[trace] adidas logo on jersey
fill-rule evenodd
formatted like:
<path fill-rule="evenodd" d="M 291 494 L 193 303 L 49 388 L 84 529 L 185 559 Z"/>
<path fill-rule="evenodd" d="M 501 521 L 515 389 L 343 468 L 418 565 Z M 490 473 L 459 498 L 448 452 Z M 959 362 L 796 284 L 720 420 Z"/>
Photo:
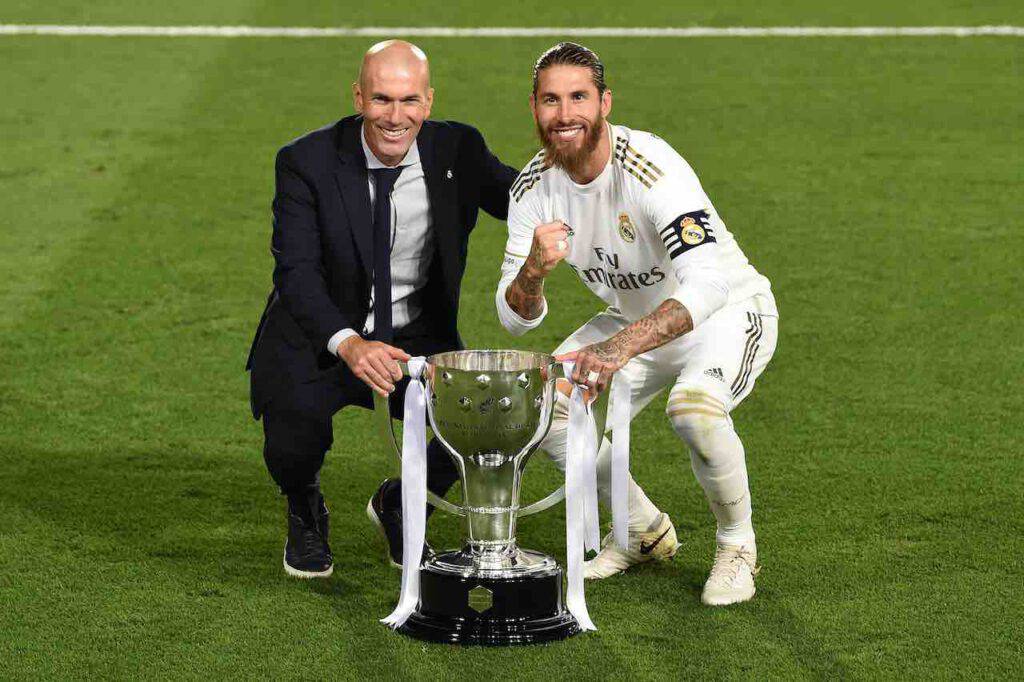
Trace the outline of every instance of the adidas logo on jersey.
<path fill-rule="evenodd" d="M 721 368 L 711 368 L 704 371 L 705 375 L 719 380 L 724 382 L 724 377 L 723 372 Z"/>

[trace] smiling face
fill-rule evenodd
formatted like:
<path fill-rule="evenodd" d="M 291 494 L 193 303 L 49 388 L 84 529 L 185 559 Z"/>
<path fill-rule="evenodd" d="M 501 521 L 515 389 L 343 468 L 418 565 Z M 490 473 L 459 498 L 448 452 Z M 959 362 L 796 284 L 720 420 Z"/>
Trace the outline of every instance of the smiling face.
<path fill-rule="evenodd" d="M 611 108 L 611 94 L 609 89 L 600 94 L 593 81 L 590 69 L 571 65 L 554 65 L 539 72 L 536 92 L 530 100 L 539 136 L 546 150 L 546 157 L 551 164 L 562 168 L 577 182 L 587 182 L 597 175 L 608 159 L 603 147 L 608 147 L 604 133 L 604 121 Z"/>
<path fill-rule="evenodd" d="M 353 84 L 353 94 L 356 111 L 364 116 L 363 130 L 368 145 L 376 157 L 386 165 L 393 166 L 401 162 L 415 140 L 424 120 L 429 116 L 434 92 L 429 85 L 429 71 L 425 55 L 416 47 L 400 41 L 388 41 L 374 46 L 365 56 L 358 81 Z"/>

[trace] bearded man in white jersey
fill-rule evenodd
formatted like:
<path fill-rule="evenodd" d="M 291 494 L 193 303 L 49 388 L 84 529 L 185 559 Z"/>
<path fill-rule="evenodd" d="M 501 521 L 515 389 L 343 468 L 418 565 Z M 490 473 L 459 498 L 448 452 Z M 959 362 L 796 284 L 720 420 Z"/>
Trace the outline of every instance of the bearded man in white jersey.
<path fill-rule="evenodd" d="M 757 555 L 744 450 L 729 414 L 749 393 L 775 351 L 779 317 L 768 280 L 752 267 L 707 197 L 691 168 L 674 149 L 657 136 L 608 123 L 613 98 L 605 83 L 603 64 L 591 50 L 573 43 L 560 43 L 543 53 L 535 65 L 531 106 L 543 147 L 512 186 L 508 220 L 509 234 L 496 300 L 500 320 L 516 336 L 538 326 L 548 311 L 544 280 L 563 259 L 586 286 L 609 305 L 558 346 L 556 359 L 574 361 L 573 381 L 595 391 L 605 390 L 615 372 L 630 380 L 633 417 L 665 388 L 669 388 L 666 412 L 677 435 L 689 449 L 691 465 L 717 521 L 715 559 L 701 596 L 706 605 L 725 605 L 753 598 Z M 608 533 L 597 556 L 585 565 L 587 578 L 605 578 L 644 561 L 672 558 L 679 545 L 669 516 L 660 511 L 633 480 L 629 480 L 629 547 L 620 549 Z M 565 467 L 569 382 L 559 381 L 553 426 L 541 447 L 560 466 Z M 610 505 L 610 441 L 603 439 L 598 459 L 599 490 L 603 504 Z"/>

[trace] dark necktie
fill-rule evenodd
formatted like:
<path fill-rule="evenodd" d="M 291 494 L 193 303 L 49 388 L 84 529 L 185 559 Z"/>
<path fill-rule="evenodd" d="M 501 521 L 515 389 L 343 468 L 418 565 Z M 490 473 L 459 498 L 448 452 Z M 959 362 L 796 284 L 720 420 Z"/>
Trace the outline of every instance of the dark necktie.
<path fill-rule="evenodd" d="M 403 168 L 372 168 L 375 192 L 373 227 L 374 293 L 374 339 L 386 343 L 391 343 L 393 339 L 390 255 L 391 257 L 391 203 L 390 194 Z"/>

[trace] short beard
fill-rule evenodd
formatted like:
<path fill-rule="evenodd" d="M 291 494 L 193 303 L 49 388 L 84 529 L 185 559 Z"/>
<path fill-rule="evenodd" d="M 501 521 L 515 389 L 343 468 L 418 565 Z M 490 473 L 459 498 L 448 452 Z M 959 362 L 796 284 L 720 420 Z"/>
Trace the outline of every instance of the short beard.
<path fill-rule="evenodd" d="M 588 126 L 583 144 L 578 150 L 560 150 L 551 139 L 553 135 L 549 135 L 541 126 L 539 122 L 535 120 L 537 132 L 545 150 L 545 165 L 561 168 L 571 177 L 577 177 L 581 174 L 588 159 L 599 143 L 604 127 L 604 118 L 599 112 L 597 118 L 592 125 Z"/>

